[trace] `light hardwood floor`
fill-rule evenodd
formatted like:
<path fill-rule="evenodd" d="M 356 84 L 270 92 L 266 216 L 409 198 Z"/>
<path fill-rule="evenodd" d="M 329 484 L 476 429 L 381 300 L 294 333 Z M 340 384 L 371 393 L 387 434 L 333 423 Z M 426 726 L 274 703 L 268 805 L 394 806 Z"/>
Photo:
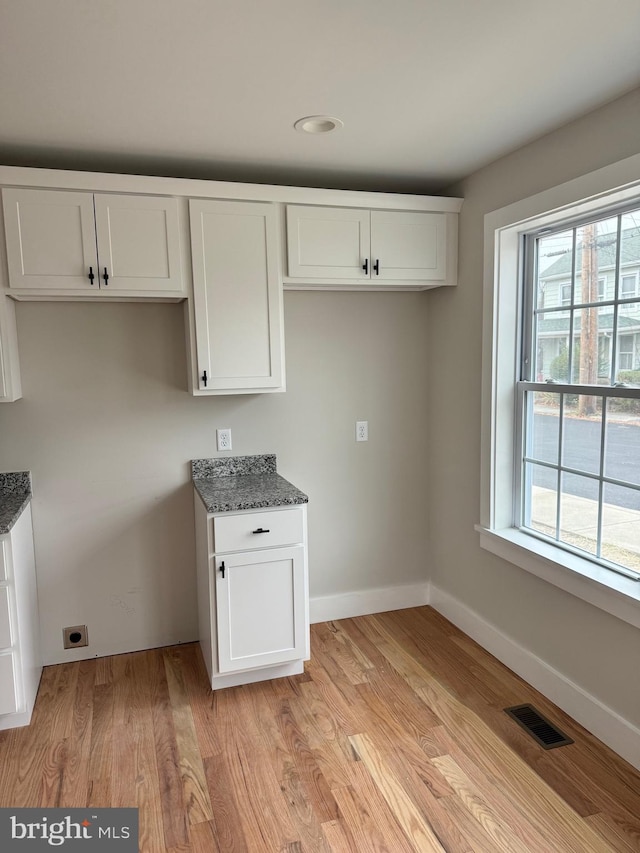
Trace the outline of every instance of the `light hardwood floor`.
<path fill-rule="evenodd" d="M 186 645 L 45 668 L 32 724 L 27 728 L 0 733 L 0 806 L 139 806 L 142 853 L 320 851 L 445 851 L 494 853 L 577 853 L 640 850 L 640 774 L 430 608 L 424 607 L 312 626 L 312 656 L 304 675 L 211 693 L 197 645 Z M 503 713 L 504 706 L 531 702 L 577 742 L 546 752 Z"/>

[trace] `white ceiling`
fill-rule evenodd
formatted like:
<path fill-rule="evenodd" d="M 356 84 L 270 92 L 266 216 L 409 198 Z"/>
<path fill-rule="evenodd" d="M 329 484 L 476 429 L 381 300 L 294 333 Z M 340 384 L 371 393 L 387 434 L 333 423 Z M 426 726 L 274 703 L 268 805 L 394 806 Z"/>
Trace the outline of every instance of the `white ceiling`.
<path fill-rule="evenodd" d="M 640 85 L 640 0 L 292 0 L 0 0 L 0 163 L 32 165 L 379 190 L 434 192 L 503 154 Z M 322 137 L 294 132 L 294 120 L 313 113 L 336 115 L 344 121 L 344 129 Z"/>

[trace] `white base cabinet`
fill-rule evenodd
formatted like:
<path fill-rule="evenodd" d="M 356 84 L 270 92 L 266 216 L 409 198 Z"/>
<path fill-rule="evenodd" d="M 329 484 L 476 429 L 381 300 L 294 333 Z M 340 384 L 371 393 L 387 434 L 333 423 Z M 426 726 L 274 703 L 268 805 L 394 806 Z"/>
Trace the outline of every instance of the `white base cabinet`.
<path fill-rule="evenodd" d="M 39 640 L 39 623 L 31 513 L 31 508 L 27 506 L 10 532 L 0 537 L 0 730 L 29 725 L 41 676 L 42 668 Z"/>
<path fill-rule="evenodd" d="M 306 505 L 232 513 L 208 514 L 196 493 L 195 506 L 198 583 L 199 638 L 212 690 L 304 672 L 304 660 L 309 658 L 308 576 L 306 544 Z M 246 542 L 257 537 L 259 541 L 247 550 Z"/>

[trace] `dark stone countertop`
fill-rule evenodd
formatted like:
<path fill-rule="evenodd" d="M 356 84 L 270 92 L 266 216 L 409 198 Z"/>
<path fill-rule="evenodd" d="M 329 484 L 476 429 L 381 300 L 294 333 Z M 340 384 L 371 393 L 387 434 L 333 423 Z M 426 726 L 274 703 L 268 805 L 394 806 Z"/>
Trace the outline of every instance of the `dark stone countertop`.
<path fill-rule="evenodd" d="M 304 504 L 308 502 L 308 497 L 284 478 L 276 473 L 275 455 L 246 457 L 228 457 L 220 459 L 202 460 L 194 460 L 192 464 L 193 484 L 208 513 L 213 513 Z"/>
<path fill-rule="evenodd" d="M 23 472 L 0 473 L 0 535 L 8 534 L 31 499 L 32 495 L 31 488 L 31 476 L 29 471 Z"/>

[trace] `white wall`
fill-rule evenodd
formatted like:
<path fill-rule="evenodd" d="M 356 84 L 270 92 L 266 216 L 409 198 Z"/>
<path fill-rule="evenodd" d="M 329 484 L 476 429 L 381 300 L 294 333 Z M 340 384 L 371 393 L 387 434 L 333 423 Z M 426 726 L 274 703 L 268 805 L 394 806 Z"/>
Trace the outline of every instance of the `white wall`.
<path fill-rule="evenodd" d="M 196 638 L 192 491 L 188 464 L 192 458 L 215 456 L 215 427 L 232 427 L 234 454 L 277 452 L 279 471 L 309 495 L 310 585 L 312 597 L 426 580 L 427 516 L 427 315 L 428 293 L 299 293 L 285 293 L 288 390 L 282 394 L 193 399 L 187 392 L 182 305 L 158 304 L 21 303 L 16 305 L 24 399 L 0 407 L 0 471 L 31 469 L 34 489 L 33 516 L 45 662 L 75 659 L 84 651 L 62 651 L 62 627 L 87 623 L 91 654 L 100 655 Z M 369 443 L 355 443 L 355 420 L 369 420 Z"/>
<path fill-rule="evenodd" d="M 455 290 L 433 292 L 429 307 L 429 350 L 430 448 L 428 472 L 430 487 L 430 575 L 435 585 L 509 638 L 634 725 L 640 725 L 640 670 L 638 666 L 639 630 L 481 550 L 473 527 L 479 520 L 480 494 L 480 406 L 484 215 L 490 211 L 639 152 L 640 133 L 640 89 L 620 99 L 486 167 L 453 188 L 450 193 L 465 197 L 460 224 L 460 284 Z"/>

